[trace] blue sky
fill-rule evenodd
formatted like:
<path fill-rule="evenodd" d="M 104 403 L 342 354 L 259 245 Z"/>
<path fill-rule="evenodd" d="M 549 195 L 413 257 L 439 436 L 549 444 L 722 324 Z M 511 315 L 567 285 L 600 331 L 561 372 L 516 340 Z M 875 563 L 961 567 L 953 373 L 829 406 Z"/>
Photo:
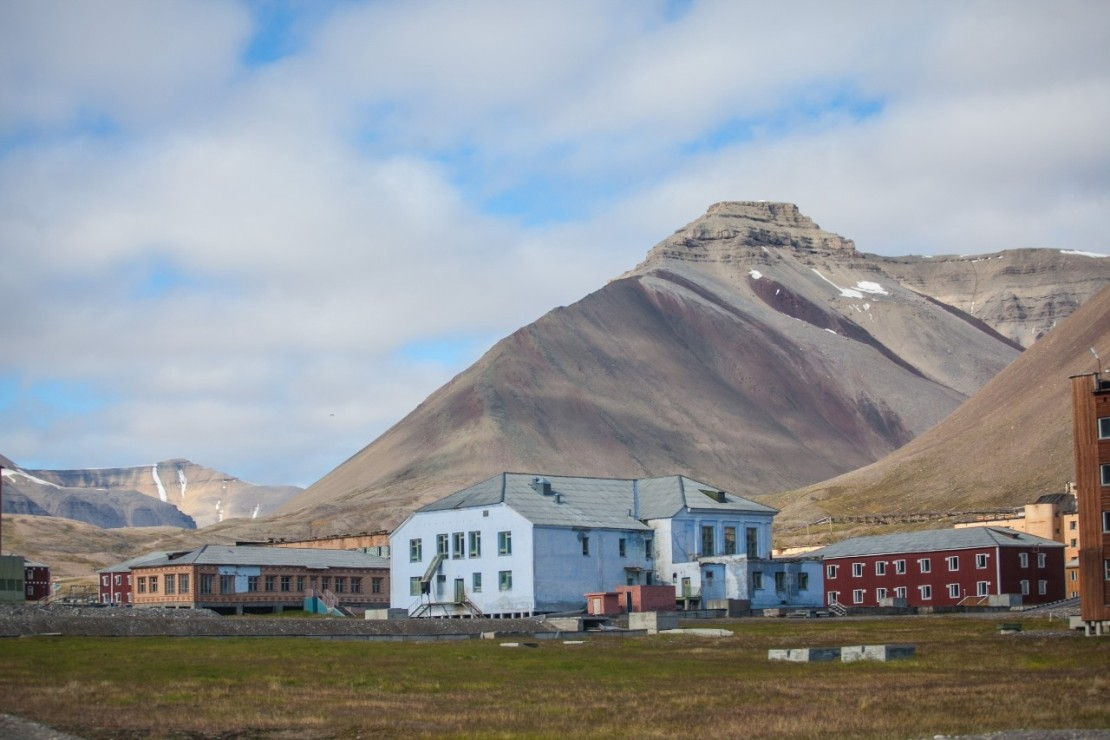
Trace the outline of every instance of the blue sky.
<path fill-rule="evenodd" d="M 504 336 L 557 306 L 572 303 L 638 263 L 651 246 L 723 199 L 791 200 L 824 228 L 854 239 L 859 250 L 887 255 L 969 253 L 1033 246 L 1110 253 L 1106 233 L 1110 188 L 1110 4 L 1095 2 L 730 2 L 614 0 L 551 2 L 111 0 L 103 3 L 0 2 L 0 291 L 0 453 L 27 467 L 137 466 L 180 456 L 256 482 L 310 484 L 373 439 Z"/>

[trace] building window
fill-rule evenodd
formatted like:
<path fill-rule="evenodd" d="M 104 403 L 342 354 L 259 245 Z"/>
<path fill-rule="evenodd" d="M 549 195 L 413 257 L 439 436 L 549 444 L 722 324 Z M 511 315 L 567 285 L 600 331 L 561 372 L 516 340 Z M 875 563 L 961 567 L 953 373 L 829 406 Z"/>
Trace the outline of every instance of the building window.
<path fill-rule="evenodd" d="M 881 602 L 883 599 L 887 598 L 887 589 L 879 586 L 876 590 L 876 599 Z"/>
<path fill-rule="evenodd" d="M 829 579 L 833 579 L 837 578 L 838 566 L 831 564 L 826 566 L 826 577 Z"/>
<path fill-rule="evenodd" d="M 259 576 L 252 576 L 247 577 L 247 592 L 259 592 Z"/>
<path fill-rule="evenodd" d="M 753 571 L 752 574 L 752 586 L 753 590 L 763 590 L 763 573 L 760 571 Z"/>
<path fill-rule="evenodd" d="M 481 556 L 481 535 L 480 531 L 469 531 L 469 554 L 471 558 L 477 558 Z"/>
<path fill-rule="evenodd" d="M 286 575 L 282 575 L 280 578 L 280 590 L 283 592 L 292 592 L 292 576 Z"/>
<path fill-rule="evenodd" d="M 976 590 L 977 596 L 989 596 L 990 585 L 989 581 L 978 581 L 976 586 Z"/>
<path fill-rule="evenodd" d="M 436 551 L 438 555 L 448 556 L 448 535 L 445 533 L 441 533 L 436 535 Z"/>
<path fill-rule="evenodd" d="M 581 540 L 581 550 L 584 557 L 589 555 L 589 535 L 582 535 Z"/>
<path fill-rule="evenodd" d="M 865 594 L 865 589 L 854 589 L 853 592 L 853 604 L 862 604 L 864 600 Z"/>
<path fill-rule="evenodd" d="M 918 560 L 919 568 L 919 573 L 927 573 L 931 572 L 931 558 L 923 558 Z"/>
<path fill-rule="evenodd" d="M 905 599 L 907 596 L 907 588 L 904 586 L 900 586 L 894 588 L 895 598 Z"/>
<path fill-rule="evenodd" d="M 1098 419 L 1098 439 L 1110 439 L 1110 417 L 1103 417 Z"/>
<path fill-rule="evenodd" d="M 852 563 L 852 573 L 853 577 L 862 577 L 863 575 L 864 563 Z"/>
<path fill-rule="evenodd" d="M 947 570 L 951 572 L 959 570 L 959 556 L 948 556 L 946 559 Z"/>
<path fill-rule="evenodd" d="M 906 560 L 902 559 L 894 561 L 895 571 L 896 574 L 906 574 Z"/>
<path fill-rule="evenodd" d="M 1075 531 L 1077 528 L 1077 520 L 1073 519 L 1069 522 L 1069 527 L 1068 527 L 1070 531 Z"/>
<path fill-rule="evenodd" d="M 1029 595 L 1030 591 L 1030 585 L 1028 580 L 1021 580 L 1020 585 L 1021 595 Z"/>
<path fill-rule="evenodd" d="M 410 553 L 410 562 L 418 562 L 422 561 L 422 539 L 410 539 L 409 543 Z"/>
<path fill-rule="evenodd" d="M 828 594 L 828 602 L 830 605 L 839 603 L 839 592 L 835 591 L 830 591 Z"/>
<path fill-rule="evenodd" d="M 436 579 L 436 592 L 437 598 L 442 598 L 445 592 L 446 580 L 446 574 L 437 574 Z"/>
<path fill-rule="evenodd" d="M 1110 463 L 1105 463 L 1100 465 L 1100 475 L 1101 485 L 1106 486 L 1110 486 Z"/>
<path fill-rule="evenodd" d="M 1019 566 L 1022 568 L 1029 568 L 1029 562 L 1028 553 L 1024 552 L 1021 552 L 1018 554 L 1019 558 Z"/>
<path fill-rule="evenodd" d="M 176 580 L 174 574 L 168 574 L 165 578 L 165 583 L 164 594 L 170 595 L 175 593 Z"/>
<path fill-rule="evenodd" d="M 1106 559 L 1108 560 L 1104 560 L 1104 580 L 1110 581 L 1110 559 Z"/>
<path fill-rule="evenodd" d="M 954 599 L 959 599 L 960 595 L 960 588 L 959 584 L 948 584 L 947 588 L 949 598 Z"/>
<path fill-rule="evenodd" d="M 984 553 L 976 554 L 976 559 L 975 561 L 977 569 L 985 569 L 988 564 L 988 555 Z"/>
<path fill-rule="evenodd" d="M 137 578 L 137 587 L 138 593 L 146 593 L 147 587 L 147 579 L 144 575 Z"/>
<path fill-rule="evenodd" d="M 776 592 L 781 593 L 786 591 L 786 574 L 782 571 L 774 573 L 775 583 L 775 588 Z"/>
<path fill-rule="evenodd" d="M 932 596 L 932 590 L 931 585 L 925 584 L 927 585 L 921 585 L 918 587 L 921 600 L 931 600 Z"/>
<path fill-rule="evenodd" d="M 512 551 L 511 531 L 502 531 L 498 533 L 498 554 L 503 556 L 507 555 L 511 555 Z"/>
<path fill-rule="evenodd" d="M 746 554 L 748 558 L 754 559 L 759 557 L 758 542 L 758 530 L 753 527 L 746 527 Z"/>
<path fill-rule="evenodd" d="M 472 574 L 472 593 L 482 593 L 482 575 L 479 571 Z"/>
<path fill-rule="evenodd" d="M 119 573 L 114 576 L 114 583 L 117 587 L 118 586 L 122 585 L 122 577 Z"/>
<path fill-rule="evenodd" d="M 1074 548 L 1078 547 L 1078 543 L 1077 538 L 1071 538 L 1069 541 L 1069 546 L 1073 548 Z M 1104 519 L 1104 523 L 1105 525 L 1105 521 Z"/>
<path fill-rule="evenodd" d="M 512 570 L 506 570 L 504 571 L 499 571 L 499 591 L 512 591 Z"/>
<path fill-rule="evenodd" d="M 335 589 L 334 589 L 336 593 L 347 593 L 347 578 L 343 576 L 336 576 L 335 579 Z"/>
<path fill-rule="evenodd" d="M 465 557 L 465 534 L 462 532 L 458 532 L 452 534 L 452 559 L 460 559 Z"/>
<path fill-rule="evenodd" d="M 808 590 L 808 578 L 809 574 L 805 572 L 801 572 L 797 574 L 797 579 L 798 587 L 799 591 L 803 591 Z"/>
<path fill-rule="evenodd" d="M 383 578 L 379 577 L 371 577 L 371 593 L 376 594 L 380 594 L 382 591 Z"/>
<path fill-rule="evenodd" d="M 265 575 L 264 578 L 264 587 L 266 592 L 274 592 L 276 585 L 276 577 L 273 575 Z"/>
<path fill-rule="evenodd" d="M 885 576 L 887 571 L 887 561 L 875 561 L 875 574 L 878 576 Z"/>
<path fill-rule="evenodd" d="M 1046 553 L 1042 552 L 1037 553 L 1037 558 L 1038 568 L 1045 568 L 1047 560 Z"/>
<path fill-rule="evenodd" d="M 724 550 L 723 554 L 728 555 L 736 554 L 736 548 L 737 544 L 736 535 L 736 527 L 732 526 L 725 526 L 723 530 L 723 542 Z"/>
<path fill-rule="evenodd" d="M 180 574 L 178 577 L 178 591 L 182 594 L 188 594 L 190 590 L 190 579 L 189 574 Z"/>
<path fill-rule="evenodd" d="M 1043 596 L 1047 594 L 1047 580 L 1038 580 L 1038 594 Z"/>
<path fill-rule="evenodd" d="M 210 595 L 213 591 L 213 576 L 210 574 L 201 574 L 200 579 L 200 590 L 201 594 Z"/>
<path fill-rule="evenodd" d="M 150 593 L 158 593 L 158 576 L 149 576 Z"/>
<path fill-rule="evenodd" d="M 618 555 L 622 558 L 626 557 L 626 538 L 619 538 L 618 543 Z"/>
<path fill-rule="evenodd" d="M 300 592 L 304 592 L 305 578 L 306 577 L 298 575 L 296 578 L 296 591 L 300 593 Z"/>
<path fill-rule="evenodd" d="M 1073 569 L 1069 571 L 1069 579 L 1073 582 L 1077 581 L 1077 570 Z"/>
<path fill-rule="evenodd" d="M 103 576 L 102 577 L 102 586 L 106 587 L 109 586 L 109 576 L 105 575 Z"/>
<path fill-rule="evenodd" d="M 421 595 L 422 591 L 421 586 L 421 580 L 419 576 L 410 577 L 410 595 L 417 596 Z"/>
<path fill-rule="evenodd" d="M 351 576 L 350 581 L 350 592 L 353 594 L 362 594 L 362 577 Z"/>
<path fill-rule="evenodd" d="M 331 586 L 331 576 L 321 576 L 321 589 L 325 591 L 330 590 Z"/>
<path fill-rule="evenodd" d="M 702 556 L 712 556 L 715 554 L 714 545 L 714 526 L 701 526 L 701 552 Z"/>

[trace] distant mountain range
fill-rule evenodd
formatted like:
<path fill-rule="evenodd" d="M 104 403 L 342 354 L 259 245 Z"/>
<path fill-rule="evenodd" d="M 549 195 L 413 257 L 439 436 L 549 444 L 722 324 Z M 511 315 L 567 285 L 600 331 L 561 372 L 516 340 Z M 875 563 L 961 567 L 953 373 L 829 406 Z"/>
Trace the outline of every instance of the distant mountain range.
<path fill-rule="evenodd" d="M 859 253 L 850 240 L 823 230 L 788 203 L 729 202 L 712 205 L 707 213 L 655 246 L 642 264 L 571 306 L 556 309 L 503 340 L 379 438 L 281 508 L 274 526 L 323 517 L 336 530 L 396 524 L 414 507 L 503 470 L 606 477 L 687 474 L 748 496 L 798 488 L 868 465 L 935 425 L 1083 302 L 1110 282 L 1110 260 L 1071 251 L 1025 249 L 966 257 L 882 257 Z"/>

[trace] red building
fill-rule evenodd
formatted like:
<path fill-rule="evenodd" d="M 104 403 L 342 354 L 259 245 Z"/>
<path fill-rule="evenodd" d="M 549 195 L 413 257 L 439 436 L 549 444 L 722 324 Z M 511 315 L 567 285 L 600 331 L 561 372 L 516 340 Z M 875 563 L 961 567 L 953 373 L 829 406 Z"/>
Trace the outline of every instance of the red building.
<path fill-rule="evenodd" d="M 1061 543 L 1009 529 L 996 527 L 975 527 L 856 538 L 833 544 L 811 554 L 823 559 L 825 603 L 854 607 L 898 606 L 937 607 L 1050 603 L 1065 598 L 1064 547 Z"/>
<path fill-rule="evenodd" d="M 1073 427 L 1078 511 L 1079 545 L 1078 559 L 1081 600 L 1081 617 L 1088 635 L 1110 634 L 1110 379 L 1104 379 L 1101 373 L 1071 377 L 1072 387 Z"/>
<path fill-rule="evenodd" d="M 49 566 L 34 561 L 26 560 L 24 564 L 24 585 L 26 601 L 37 601 L 47 598 L 51 592 L 51 578 Z"/>
<path fill-rule="evenodd" d="M 133 603 L 133 589 L 131 569 L 148 562 L 164 559 L 168 553 L 164 552 L 153 552 L 101 569 L 97 571 L 98 583 L 98 601 L 102 604 L 129 605 Z"/>

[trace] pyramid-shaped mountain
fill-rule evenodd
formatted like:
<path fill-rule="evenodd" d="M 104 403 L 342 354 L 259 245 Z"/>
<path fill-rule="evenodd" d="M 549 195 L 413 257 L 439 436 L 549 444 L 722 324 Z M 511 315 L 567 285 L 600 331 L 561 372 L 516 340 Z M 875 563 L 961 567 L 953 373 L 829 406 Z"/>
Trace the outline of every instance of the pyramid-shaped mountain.
<path fill-rule="evenodd" d="M 713 205 L 706 214 L 655 246 L 642 264 L 571 306 L 558 308 L 502 340 L 388 431 L 283 507 L 277 520 L 323 523 L 338 532 L 393 525 L 418 506 L 502 471 L 546 471 L 552 474 L 627 477 L 687 474 L 746 496 L 782 491 L 824 480 L 873 462 L 934 425 L 1012 361 L 1028 345 L 1110 281 L 1110 260 L 1054 250 L 1017 250 L 973 257 L 889 258 L 859 253 L 850 240 L 823 230 L 790 203 L 728 202 Z"/>

